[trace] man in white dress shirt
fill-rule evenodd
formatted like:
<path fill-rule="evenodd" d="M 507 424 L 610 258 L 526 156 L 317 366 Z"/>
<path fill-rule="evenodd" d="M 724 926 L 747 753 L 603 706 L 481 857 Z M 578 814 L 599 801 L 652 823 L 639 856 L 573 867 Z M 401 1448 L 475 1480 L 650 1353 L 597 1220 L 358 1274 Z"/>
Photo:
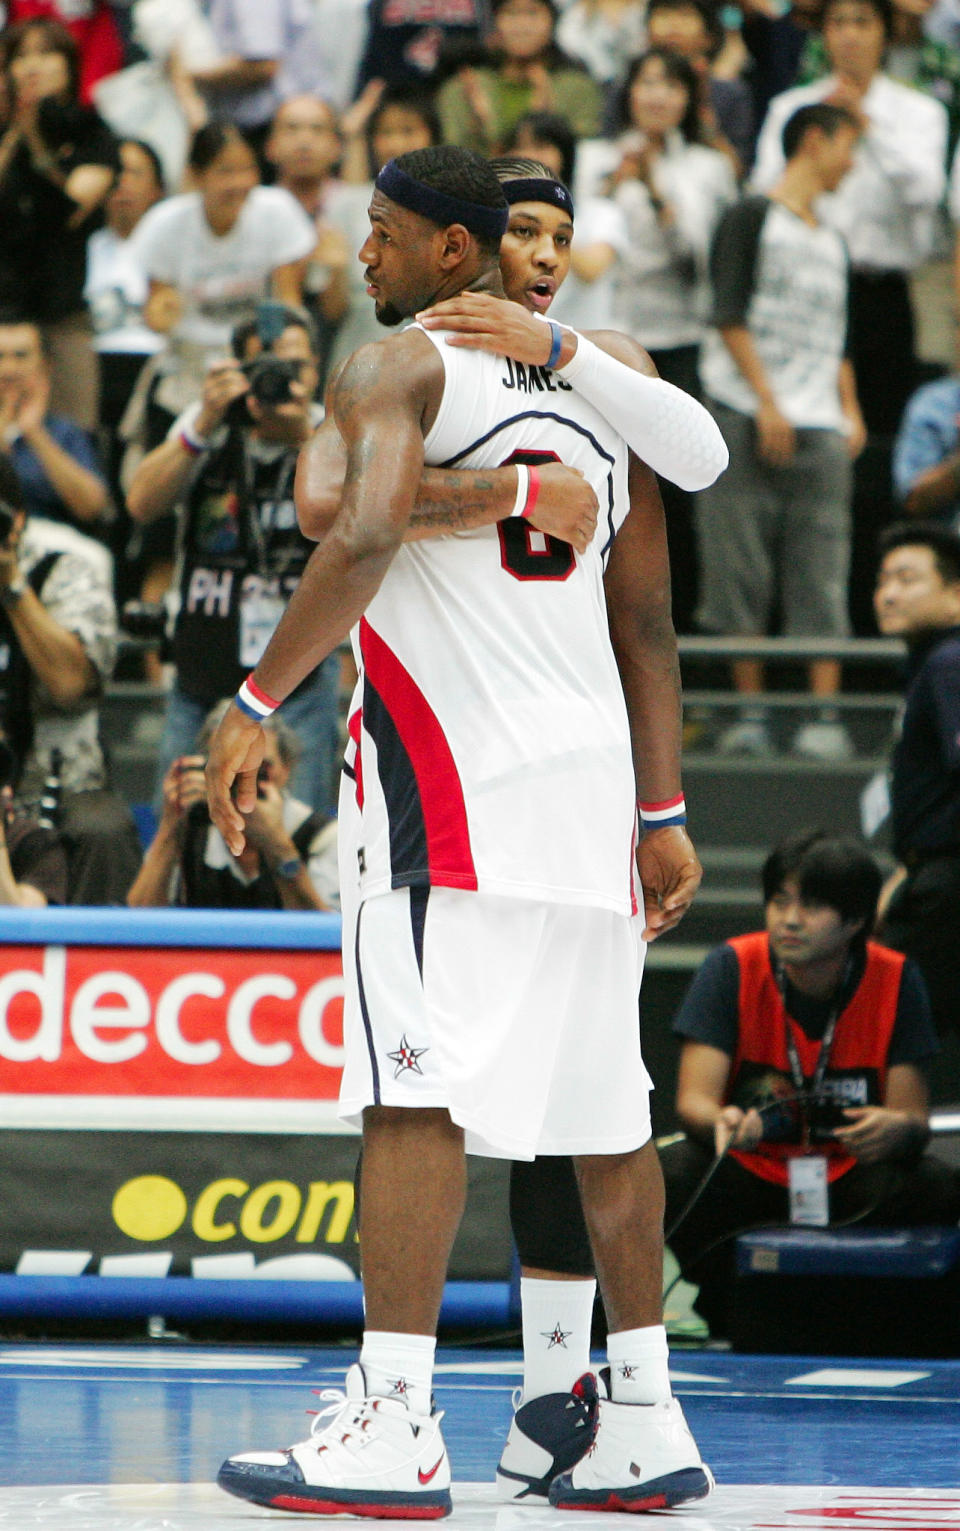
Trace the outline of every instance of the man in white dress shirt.
<path fill-rule="evenodd" d="M 913 382 L 913 319 L 906 277 L 930 255 L 937 209 L 944 195 L 948 113 L 937 100 L 892 80 L 881 68 L 890 33 L 890 0 L 827 0 L 823 16 L 823 37 L 833 73 L 822 80 L 784 92 L 772 100 L 759 140 L 753 183 L 755 190 L 767 191 L 779 177 L 784 164 L 781 136 L 784 123 L 800 107 L 820 100 L 843 106 L 863 122 L 852 170 L 835 192 L 823 198 L 819 210 L 824 222 L 844 236 L 852 260 L 850 346 L 861 405 L 869 432 L 888 437 L 894 433 Z"/>

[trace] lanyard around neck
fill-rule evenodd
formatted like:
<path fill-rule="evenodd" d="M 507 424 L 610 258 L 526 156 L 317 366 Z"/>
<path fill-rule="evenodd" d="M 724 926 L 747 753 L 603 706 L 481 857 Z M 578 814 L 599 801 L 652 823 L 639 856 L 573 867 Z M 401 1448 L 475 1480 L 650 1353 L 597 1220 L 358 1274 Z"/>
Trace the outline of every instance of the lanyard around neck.
<path fill-rule="evenodd" d="M 847 963 L 836 992 L 834 1003 L 825 1026 L 811 1082 L 810 1094 L 815 1098 L 819 1095 L 827 1070 L 838 1021 L 845 1004 L 852 967 L 852 957 Z M 784 967 L 778 962 L 773 970 L 783 1005 L 786 1047 L 793 1084 L 798 1094 L 805 1093 L 806 1079 L 793 1033 L 787 1008 L 786 986 L 787 982 Z"/>

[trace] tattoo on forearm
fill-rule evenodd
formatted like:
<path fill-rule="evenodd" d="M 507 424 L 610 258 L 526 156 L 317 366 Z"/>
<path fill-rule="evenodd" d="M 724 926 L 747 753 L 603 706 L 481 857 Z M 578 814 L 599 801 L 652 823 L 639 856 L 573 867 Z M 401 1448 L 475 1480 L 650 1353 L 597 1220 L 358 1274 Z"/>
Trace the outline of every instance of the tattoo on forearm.
<path fill-rule="evenodd" d="M 448 470 L 440 478 L 422 485 L 410 522 L 411 526 L 426 527 L 448 527 L 453 530 L 467 530 L 490 521 L 491 506 L 489 502 L 471 497 L 494 493 L 496 486 L 494 480 Z"/>

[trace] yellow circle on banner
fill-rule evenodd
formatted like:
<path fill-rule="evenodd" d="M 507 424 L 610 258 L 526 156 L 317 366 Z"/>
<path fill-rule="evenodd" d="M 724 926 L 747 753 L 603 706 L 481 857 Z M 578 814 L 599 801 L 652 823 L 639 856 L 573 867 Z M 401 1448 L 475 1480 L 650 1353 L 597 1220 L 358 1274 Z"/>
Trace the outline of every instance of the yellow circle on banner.
<path fill-rule="evenodd" d="M 134 1179 L 121 1186 L 115 1194 L 112 1206 L 113 1218 L 120 1231 L 129 1237 L 144 1242 L 161 1240 L 169 1237 L 182 1225 L 187 1213 L 187 1199 L 180 1187 L 164 1176 L 145 1175 Z"/>

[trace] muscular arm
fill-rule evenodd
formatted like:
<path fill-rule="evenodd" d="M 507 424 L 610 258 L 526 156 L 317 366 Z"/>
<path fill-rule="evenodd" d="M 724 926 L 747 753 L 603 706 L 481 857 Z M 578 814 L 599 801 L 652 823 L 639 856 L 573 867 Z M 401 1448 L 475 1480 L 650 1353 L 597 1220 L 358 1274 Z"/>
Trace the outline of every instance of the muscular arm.
<path fill-rule="evenodd" d="M 404 533 L 404 541 L 412 541 L 452 531 L 460 531 L 495 522 L 510 514 L 514 504 L 517 484 L 517 469 L 510 467 L 500 469 L 452 471 L 424 468 L 413 510 Z M 329 532 L 340 510 L 348 454 L 335 420 L 328 415 L 299 457 L 295 488 L 298 519 L 303 535 L 317 542 Z"/>
<path fill-rule="evenodd" d="M 275 701 L 282 701 L 343 639 L 374 597 L 404 537 L 423 467 L 424 420 L 442 392 L 443 370 L 434 348 L 413 330 L 388 341 L 364 347 L 351 358 L 333 389 L 333 413 L 348 453 L 340 514 L 328 535 L 315 549 L 253 676 L 258 687 Z M 244 816 L 256 805 L 256 772 L 263 754 L 263 729 L 233 704 L 213 740 L 206 772 L 211 815 L 235 856 L 244 846 Z M 230 795 L 236 781 L 236 803 Z"/>
<path fill-rule="evenodd" d="M 493 524 L 510 516 L 515 504 L 518 478 L 515 466 L 480 470 L 424 469 L 403 541 L 409 542 Z M 332 526 L 339 511 L 346 464 L 346 450 L 335 422 L 329 415 L 300 455 L 295 487 L 298 520 L 304 536 L 318 542 Z M 540 469 L 541 493 L 530 521 L 537 529 L 571 543 L 578 552 L 584 552 L 596 530 L 597 504 L 594 492 L 578 473 L 560 466 Z"/>
<path fill-rule="evenodd" d="M 611 638 L 627 706 L 638 798 L 645 803 L 664 802 L 680 794 L 681 697 L 676 638 L 671 615 L 669 564 L 663 507 L 653 471 L 631 453 L 629 479 L 630 510 L 611 551 L 604 585 Z M 689 906 L 702 878 L 699 861 L 683 826 L 646 831 L 636 854 L 644 893 L 647 939 L 653 939 L 678 923 Z"/>

